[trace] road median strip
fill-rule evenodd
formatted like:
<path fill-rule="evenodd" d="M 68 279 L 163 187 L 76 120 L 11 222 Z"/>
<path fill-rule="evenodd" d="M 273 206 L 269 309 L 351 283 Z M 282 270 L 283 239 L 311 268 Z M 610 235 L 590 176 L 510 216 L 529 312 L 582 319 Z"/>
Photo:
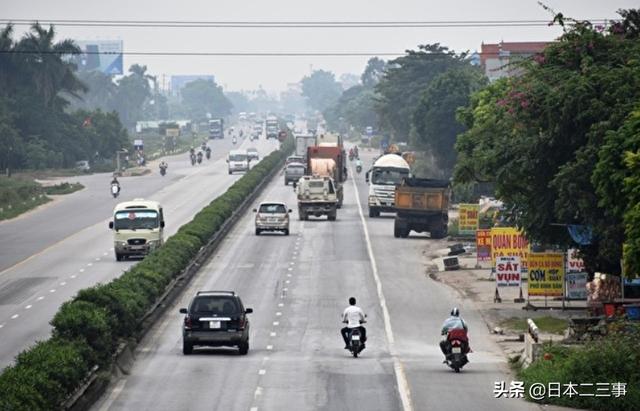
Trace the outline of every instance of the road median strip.
<path fill-rule="evenodd" d="M 51 322 L 53 329 L 51 338 L 39 342 L 17 355 L 15 364 L 4 369 L 0 375 L 0 409 L 18 409 L 41 410 L 82 408 L 91 404 L 80 399 L 87 388 L 98 380 L 104 388 L 113 369 L 125 351 L 131 353 L 136 344 L 159 316 L 170 300 L 183 290 L 182 284 L 189 280 L 204 263 L 232 225 L 239 219 L 250 203 L 282 165 L 286 157 L 293 149 L 293 142 L 290 137 L 280 148 L 263 159 L 225 192 L 204 208 L 167 240 L 165 245 L 109 283 L 96 285 L 79 291 L 75 297 L 61 306 Z"/>

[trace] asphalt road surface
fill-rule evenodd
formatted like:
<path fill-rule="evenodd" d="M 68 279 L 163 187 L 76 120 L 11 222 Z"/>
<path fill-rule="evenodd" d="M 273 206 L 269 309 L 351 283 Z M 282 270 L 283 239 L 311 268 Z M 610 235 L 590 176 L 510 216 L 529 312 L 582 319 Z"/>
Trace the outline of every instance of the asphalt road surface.
<path fill-rule="evenodd" d="M 38 340 L 47 338 L 50 334 L 49 322 L 61 304 L 72 297 L 78 290 L 116 278 L 136 261 L 116 262 L 113 250 L 113 235 L 107 225 L 115 203 L 141 197 L 160 201 L 164 208 L 166 221 L 165 238 L 176 232 L 178 228 L 241 177 L 242 173 L 228 175 L 225 157 L 232 145 L 229 137 L 223 140 L 210 141 L 213 151 L 212 159 L 192 167 L 187 154 L 167 158 L 169 165 L 167 176 L 163 177 L 156 170 L 148 176 L 121 178 L 122 195 L 114 200 L 109 194 L 110 175 L 106 174 L 87 176 L 78 178 L 86 188 L 79 192 L 68 195 L 51 205 L 14 220 L 0 223 L 0 266 L 6 267 L 0 273 L 0 368 L 10 364 L 17 353 Z M 239 140 L 238 144 L 245 148 L 253 146 L 264 156 L 279 146 L 275 140 L 266 141 L 263 137 L 260 141 Z"/>
<path fill-rule="evenodd" d="M 429 251 L 444 247 L 444 242 L 413 233 L 408 239 L 394 239 L 391 217 L 368 219 L 366 204 L 367 190 L 363 174 L 352 176 L 346 183 L 344 205 L 334 223 L 323 218 L 298 221 L 294 192 L 277 177 L 265 190 L 260 200 L 285 201 L 293 210 L 290 236 L 270 233 L 255 237 L 252 212 L 241 219 L 206 265 L 187 287 L 183 295 L 149 332 L 136 351 L 136 360 L 130 374 L 114 380 L 94 410 L 307 410 L 537 410 L 543 408 L 517 399 L 493 399 L 494 381 L 511 381 L 507 365 L 499 348 L 490 338 L 479 313 L 452 290 L 424 275 Z M 196 349 L 190 357 L 182 354 L 180 307 L 186 307 L 197 290 L 235 290 L 248 308 L 252 306 L 249 355 L 240 357 L 235 349 Z M 471 361 L 459 375 L 443 365 L 438 343 L 440 327 L 452 306 L 458 306 L 469 326 L 472 349 Z M 340 315 L 352 295 L 368 315 L 367 348 L 357 360 L 344 350 L 340 334 Z M 372 153 L 364 153 L 365 169 L 373 158 Z"/>

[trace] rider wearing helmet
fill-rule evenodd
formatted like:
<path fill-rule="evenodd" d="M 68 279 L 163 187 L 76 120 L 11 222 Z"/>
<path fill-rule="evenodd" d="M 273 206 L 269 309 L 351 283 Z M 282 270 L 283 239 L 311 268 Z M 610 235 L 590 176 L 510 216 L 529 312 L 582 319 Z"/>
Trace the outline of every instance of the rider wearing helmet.
<path fill-rule="evenodd" d="M 460 315 L 460 310 L 455 306 L 451 311 L 450 316 L 443 322 L 441 333 L 444 337 L 440 343 L 440 347 L 442 351 L 445 356 L 449 354 L 451 350 L 451 347 L 447 338 L 449 331 L 456 329 L 463 329 L 466 333 L 468 330 L 467 325 Z M 469 351 L 469 346 L 467 341 L 467 345 L 465 349 L 465 353 Z"/>

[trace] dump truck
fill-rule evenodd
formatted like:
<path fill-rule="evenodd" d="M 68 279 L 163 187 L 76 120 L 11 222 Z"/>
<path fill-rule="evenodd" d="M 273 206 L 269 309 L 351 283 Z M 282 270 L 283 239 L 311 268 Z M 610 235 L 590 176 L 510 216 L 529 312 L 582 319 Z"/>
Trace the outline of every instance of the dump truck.
<path fill-rule="evenodd" d="M 298 180 L 296 188 L 298 203 L 298 212 L 300 220 L 307 220 L 310 215 L 318 217 L 326 215 L 330 221 L 336 220 L 338 204 L 336 189 L 332 178 L 325 176 L 304 176 Z"/>
<path fill-rule="evenodd" d="M 343 184 L 346 179 L 347 174 L 346 169 L 345 154 L 343 148 L 335 146 L 313 146 L 308 148 L 307 157 L 307 174 L 314 176 L 329 177 L 334 181 L 338 202 L 338 208 L 342 207 L 343 199 Z"/>
<path fill-rule="evenodd" d="M 448 212 L 451 190 L 450 181 L 424 178 L 407 178 L 403 179 L 402 183 L 395 188 L 395 203 L 396 215 L 394 223 L 394 237 L 406 238 L 412 230 L 418 232 L 429 232 L 432 239 L 437 239 L 445 237 L 448 231 Z"/>

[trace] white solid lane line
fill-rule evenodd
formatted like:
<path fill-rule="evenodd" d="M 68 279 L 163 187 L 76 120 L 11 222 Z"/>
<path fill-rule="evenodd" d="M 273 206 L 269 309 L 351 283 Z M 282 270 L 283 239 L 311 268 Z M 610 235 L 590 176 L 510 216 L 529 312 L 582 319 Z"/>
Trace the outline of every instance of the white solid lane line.
<path fill-rule="evenodd" d="M 370 237 L 363 212 L 358 189 L 355 179 L 351 178 L 352 183 L 356 197 L 357 206 L 366 242 L 368 255 L 370 262 L 375 283 L 380 306 L 383 312 L 384 326 L 390 353 L 393 360 L 398 389 L 404 411 L 412 411 L 413 409 L 409 384 L 402 364 L 395 351 L 395 342 L 391 324 L 390 317 L 387 306 L 378 272 L 377 264 L 374 255 L 371 242 Z"/>

